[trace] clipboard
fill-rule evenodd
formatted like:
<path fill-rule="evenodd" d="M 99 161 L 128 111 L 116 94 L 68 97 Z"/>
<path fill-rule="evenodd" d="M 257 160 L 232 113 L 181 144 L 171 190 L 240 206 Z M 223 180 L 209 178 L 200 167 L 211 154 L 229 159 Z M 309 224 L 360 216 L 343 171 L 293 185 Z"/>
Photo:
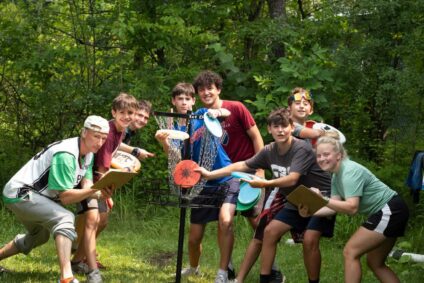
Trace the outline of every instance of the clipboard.
<path fill-rule="evenodd" d="M 130 172 L 113 170 L 109 170 L 102 178 L 95 183 L 94 182 L 93 186 L 90 188 L 98 190 L 113 185 L 115 185 L 115 189 L 117 189 L 121 187 L 130 181 L 134 176 L 138 174 L 139 173 L 134 172 Z"/>
<path fill-rule="evenodd" d="M 297 207 L 299 204 L 303 204 L 307 206 L 309 211 L 309 213 L 313 214 L 321 208 L 325 206 L 326 206 L 327 202 L 325 199 L 313 191 L 303 185 L 300 185 L 286 197 L 288 201 Z"/>

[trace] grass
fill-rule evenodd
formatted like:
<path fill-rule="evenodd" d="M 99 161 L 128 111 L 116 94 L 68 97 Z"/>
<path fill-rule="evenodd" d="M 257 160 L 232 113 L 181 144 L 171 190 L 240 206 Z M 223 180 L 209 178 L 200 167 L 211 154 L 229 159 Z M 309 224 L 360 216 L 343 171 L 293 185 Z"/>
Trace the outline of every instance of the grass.
<path fill-rule="evenodd" d="M 179 218 L 179 208 L 140 205 L 135 199 L 134 190 L 127 190 L 128 194 L 117 194 L 115 198 L 115 207 L 111 217 L 109 226 L 102 234 L 98 242 L 99 260 L 109 268 L 102 272 L 106 282 L 174 282 L 176 265 Z M 55 282 L 59 276 L 58 266 L 54 248 L 54 243 L 51 239 L 47 244 L 32 251 L 29 256 L 19 255 L 2 261 L 1 265 L 13 271 L 13 273 L 0 275 L 0 282 Z M 322 259 L 321 282 L 343 282 L 343 259 L 342 255 L 343 245 L 350 235 L 361 224 L 362 218 L 339 215 L 336 224 L 335 238 L 329 239 L 322 239 L 321 244 Z M 307 282 L 307 277 L 303 263 L 301 245 L 287 245 L 285 236 L 278 247 L 277 256 L 277 262 L 287 278 L 287 282 Z M 183 278 L 182 282 L 191 282 L 196 283 L 213 282 L 217 269 L 219 254 L 216 242 L 217 228 L 215 223 L 210 223 L 207 228 L 205 236 L 201 261 L 202 277 Z M 406 260 L 399 261 L 389 258 L 388 262 L 398 275 L 402 282 L 414 283 L 424 282 L 424 264 L 411 263 Z M 237 270 L 243 258 L 246 247 L 252 235 L 251 229 L 244 217 L 238 216 L 235 221 L 236 241 L 233 254 L 233 261 Z M 417 217 L 411 222 L 415 225 L 409 229 L 407 235 L 399 241 L 399 245 L 410 252 L 424 253 L 424 248 L 421 244 L 424 238 L 422 218 Z M 0 244 L 4 244 L 11 239 L 18 233 L 24 233 L 24 227 L 17 222 L 12 214 L 5 209 L 0 209 Z M 257 262 L 245 282 L 258 282 L 259 270 L 259 265 Z M 377 281 L 370 270 L 363 264 L 363 282 L 373 282 Z M 184 245 L 184 267 L 187 263 L 187 233 Z M 84 282 L 84 276 L 77 276 L 80 281 Z M 186 232 L 188 229 L 188 211 L 186 225 Z"/>

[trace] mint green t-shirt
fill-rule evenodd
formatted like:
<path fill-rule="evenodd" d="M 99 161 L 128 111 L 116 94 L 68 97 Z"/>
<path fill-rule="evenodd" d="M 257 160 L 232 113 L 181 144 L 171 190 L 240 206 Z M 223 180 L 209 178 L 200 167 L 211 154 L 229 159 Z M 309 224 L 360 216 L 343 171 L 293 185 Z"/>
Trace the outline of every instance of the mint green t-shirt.
<path fill-rule="evenodd" d="M 339 172 L 333 174 L 332 179 L 332 187 L 331 196 L 338 196 L 345 200 L 351 197 L 360 197 L 359 207 L 358 212 L 362 214 L 370 215 L 375 213 L 382 209 L 387 202 L 397 193 L 391 189 L 377 178 L 373 173 L 363 166 L 347 158 L 341 161 Z"/>
<path fill-rule="evenodd" d="M 65 152 L 61 152 L 54 155 L 51 164 L 48 181 L 48 190 L 54 190 L 63 191 L 69 189 L 74 188 L 75 184 L 81 180 L 75 180 L 78 166 L 76 163 L 77 161 L 72 154 Z M 92 168 L 92 162 L 90 166 L 86 172 L 84 178 L 91 180 L 93 179 Z M 83 158 L 80 162 L 84 164 Z"/>

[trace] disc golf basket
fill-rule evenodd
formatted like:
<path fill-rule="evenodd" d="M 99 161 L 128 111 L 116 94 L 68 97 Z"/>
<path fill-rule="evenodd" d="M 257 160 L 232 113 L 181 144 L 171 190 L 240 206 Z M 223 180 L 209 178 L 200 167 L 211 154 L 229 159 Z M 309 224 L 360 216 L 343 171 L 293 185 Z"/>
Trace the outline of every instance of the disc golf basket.
<path fill-rule="evenodd" d="M 169 138 L 168 165 L 168 180 L 143 180 L 143 185 L 141 191 L 146 203 L 163 206 L 180 207 L 180 213 L 178 247 L 176 269 L 176 277 L 175 282 L 179 283 L 181 280 L 181 272 L 183 252 L 186 214 L 186 208 L 214 208 L 219 209 L 224 201 L 228 188 L 227 184 L 212 185 L 208 185 L 206 180 L 200 177 L 199 173 L 193 171 L 193 167 L 200 166 L 208 170 L 211 170 L 216 158 L 218 144 L 220 141 L 219 137 L 213 136 L 205 127 L 200 145 L 200 152 L 197 163 L 193 162 L 192 150 L 192 146 L 190 142 L 193 119 L 203 119 L 203 115 L 196 115 L 191 113 L 183 114 L 168 112 L 154 112 L 154 116 L 160 130 L 182 130 L 189 134 L 189 138 L 184 140 Z"/>

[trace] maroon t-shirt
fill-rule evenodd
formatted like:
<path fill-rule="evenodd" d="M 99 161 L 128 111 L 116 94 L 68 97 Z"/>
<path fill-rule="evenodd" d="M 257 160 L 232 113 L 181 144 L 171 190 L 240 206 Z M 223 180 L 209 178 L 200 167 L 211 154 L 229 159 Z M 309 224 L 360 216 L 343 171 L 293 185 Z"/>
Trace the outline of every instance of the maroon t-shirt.
<path fill-rule="evenodd" d="M 104 167 L 108 169 L 110 168 L 113 155 L 121 143 L 124 136 L 125 131 L 121 132 L 118 132 L 115 125 L 114 120 L 109 121 L 110 130 L 106 140 L 102 147 L 98 151 L 95 155 L 95 168 Z"/>
<path fill-rule="evenodd" d="M 246 107 L 240 101 L 233 101 L 223 100 L 222 108 L 228 109 L 232 114 L 220 123 L 224 132 L 222 139 L 222 144 L 227 154 L 230 158 L 232 162 L 244 161 L 251 157 L 255 154 L 253 143 L 247 133 L 247 131 L 256 124 L 254 118 Z"/>

